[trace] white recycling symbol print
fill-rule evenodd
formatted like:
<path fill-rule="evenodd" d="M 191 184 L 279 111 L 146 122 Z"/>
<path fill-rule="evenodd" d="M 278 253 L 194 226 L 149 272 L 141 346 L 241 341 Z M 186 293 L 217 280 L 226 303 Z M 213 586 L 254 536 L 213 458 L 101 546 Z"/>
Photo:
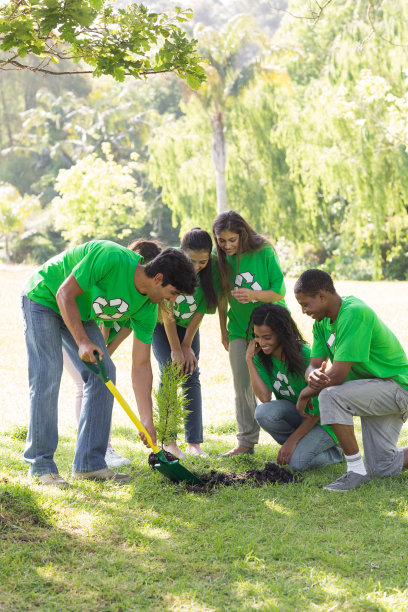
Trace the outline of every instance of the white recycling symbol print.
<path fill-rule="evenodd" d="M 336 334 L 332 333 L 327 340 L 327 345 L 331 348 L 332 348 L 334 344 L 334 350 L 336 349 L 335 340 L 335 335 Z"/>
<path fill-rule="evenodd" d="M 175 304 L 173 310 L 174 315 L 178 318 L 185 320 L 190 318 L 194 313 L 197 309 L 197 307 L 194 296 L 190 296 L 181 294 L 175 299 Z M 187 307 L 187 311 L 182 313 L 180 307 L 184 302 Z"/>
<path fill-rule="evenodd" d="M 233 288 L 241 288 L 244 283 L 249 284 L 249 288 L 253 290 L 262 290 L 262 286 L 256 281 L 254 281 L 254 275 L 250 272 L 243 272 L 236 275 L 234 285 L 236 286 Z M 252 300 L 253 304 L 259 300 Z"/>
<path fill-rule="evenodd" d="M 277 380 L 276 379 L 273 385 L 274 390 L 282 396 L 296 396 L 292 388 L 286 375 L 278 371 L 276 376 Z M 284 383 L 287 388 L 282 388 Z"/>
<path fill-rule="evenodd" d="M 120 298 L 116 298 L 108 300 L 101 296 L 96 298 L 93 302 L 92 306 L 95 313 L 99 319 L 111 320 L 114 319 L 120 319 L 123 315 L 129 308 L 129 304 Z M 116 312 L 110 314 L 104 313 L 104 308 L 107 306 L 116 308 Z"/>

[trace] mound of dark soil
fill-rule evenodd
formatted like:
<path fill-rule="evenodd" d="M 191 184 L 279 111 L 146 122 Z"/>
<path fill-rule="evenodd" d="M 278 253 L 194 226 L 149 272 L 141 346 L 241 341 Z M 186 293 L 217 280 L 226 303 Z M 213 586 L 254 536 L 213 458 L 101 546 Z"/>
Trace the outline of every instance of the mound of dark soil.
<path fill-rule="evenodd" d="M 187 490 L 197 492 L 207 492 L 217 487 L 224 486 L 235 486 L 245 484 L 251 484 L 254 486 L 261 486 L 266 483 L 283 484 L 295 481 L 299 481 L 301 478 L 299 474 L 294 474 L 289 470 L 279 466 L 272 462 L 268 462 L 263 469 L 254 469 L 245 471 L 241 474 L 237 474 L 233 472 L 228 473 L 218 472 L 211 470 L 209 474 L 200 474 L 199 477 L 203 483 L 202 485 L 187 485 Z"/>
<path fill-rule="evenodd" d="M 266 483 L 283 484 L 289 483 L 294 481 L 299 482 L 302 478 L 299 473 L 295 474 L 289 470 L 272 462 L 266 462 L 264 469 L 256 469 L 248 470 L 239 475 L 234 472 L 225 473 L 212 470 L 208 473 L 201 474 L 197 474 L 202 481 L 202 484 L 185 484 L 187 490 L 194 492 L 208 492 L 215 488 L 222 486 L 238 486 L 244 484 L 251 484 L 255 486 L 261 486 Z M 152 469 L 157 462 L 157 458 L 155 454 L 151 453 L 148 460 L 149 464 Z M 163 451 L 167 459 L 171 461 L 177 458 L 167 451 Z"/>

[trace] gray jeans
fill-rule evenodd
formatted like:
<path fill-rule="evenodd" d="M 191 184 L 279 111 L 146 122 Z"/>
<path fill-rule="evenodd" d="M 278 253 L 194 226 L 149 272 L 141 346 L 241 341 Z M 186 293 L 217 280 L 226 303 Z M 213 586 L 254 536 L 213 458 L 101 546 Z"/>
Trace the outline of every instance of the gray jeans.
<path fill-rule="evenodd" d="M 362 435 L 365 461 L 367 470 L 371 475 L 382 476 L 397 475 L 402 471 L 404 457 L 403 450 L 396 447 L 403 423 L 408 417 L 408 391 L 391 379 L 385 379 L 373 378 L 346 382 L 338 386 L 329 387 L 321 391 L 319 395 L 319 404 L 322 424 L 328 424 L 353 425 L 353 417 L 358 415 L 361 419 Z"/>
<path fill-rule="evenodd" d="M 251 448 L 258 442 L 259 436 L 259 426 L 254 417 L 255 410 L 257 403 L 252 387 L 248 367 L 246 361 L 246 356 L 247 344 L 245 338 L 237 338 L 229 342 L 229 356 L 233 379 L 235 394 L 235 404 L 236 418 L 238 431 L 237 436 L 239 444 L 246 447 Z"/>
<path fill-rule="evenodd" d="M 328 465 L 341 462 L 343 458 L 342 452 L 328 432 L 317 423 L 308 433 L 299 440 L 289 462 L 289 466 L 294 470 L 303 470 L 315 467 Z M 278 399 L 258 405 L 255 412 L 255 417 L 260 426 L 272 436 L 282 446 L 292 433 L 299 427 L 303 420 L 297 410 L 295 404 L 287 400 Z"/>

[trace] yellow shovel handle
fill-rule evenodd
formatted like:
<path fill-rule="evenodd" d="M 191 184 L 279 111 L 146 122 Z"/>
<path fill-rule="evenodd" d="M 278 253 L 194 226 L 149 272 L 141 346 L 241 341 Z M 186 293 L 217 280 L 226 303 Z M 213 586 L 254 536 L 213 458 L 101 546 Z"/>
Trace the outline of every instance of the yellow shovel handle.
<path fill-rule="evenodd" d="M 160 450 L 160 448 L 154 444 L 151 437 L 144 426 L 137 417 L 113 383 L 110 380 L 105 383 L 108 388 L 120 404 L 134 424 L 136 425 L 137 429 L 145 435 L 148 443 L 154 453 L 158 453 Z"/>

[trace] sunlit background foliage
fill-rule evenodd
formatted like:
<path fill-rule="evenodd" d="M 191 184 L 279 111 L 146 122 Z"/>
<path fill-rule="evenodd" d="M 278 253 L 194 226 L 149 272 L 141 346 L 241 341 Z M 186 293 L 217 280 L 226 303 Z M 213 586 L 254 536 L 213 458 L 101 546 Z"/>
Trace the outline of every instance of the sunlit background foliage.
<path fill-rule="evenodd" d="M 194 19 L 181 24 L 188 36 L 197 40 L 207 80 L 199 89 L 191 89 L 186 80 L 170 74 L 138 79 L 127 77 L 122 83 L 107 75 L 96 79 L 86 75 L 47 76 L 25 71 L 0 71 L 0 256 L 9 261 L 41 261 L 69 245 L 91 238 L 112 238 L 125 244 L 139 235 L 158 237 L 167 244 L 177 244 L 180 233 L 195 225 L 209 229 L 218 207 L 236 208 L 259 230 L 271 237 L 286 272 L 295 274 L 310 266 L 322 266 L 337 277 L 355 279 L 408 279 L 408 63 L 408 4 L 402 0 L 384 0 L 374 5 L 366 0 L 332 0 L 320 15 L 312 10 L 318 3 L 293 0 L 289 2 L 237 0 L 186 0 L 177 4 L 194 10 Z M 172 3 L 160 0 L 145 3 L 149 10 L 170 12 Z"/>

